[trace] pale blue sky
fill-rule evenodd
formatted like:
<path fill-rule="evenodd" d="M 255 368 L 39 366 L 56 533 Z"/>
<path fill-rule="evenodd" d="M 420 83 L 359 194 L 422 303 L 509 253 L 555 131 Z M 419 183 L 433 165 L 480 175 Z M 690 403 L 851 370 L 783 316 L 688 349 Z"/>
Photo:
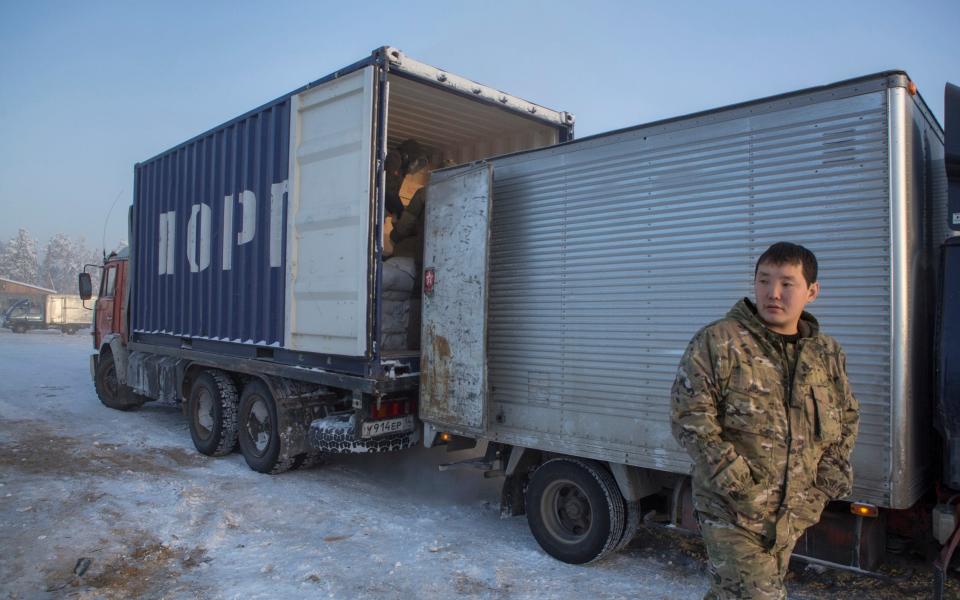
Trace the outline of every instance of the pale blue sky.
<path fill-rule="evenodd" d="M 125 238 L 126 205 L 131 203 L 133 164 L 366 55 L 380 45 L 394 45 L 412 57 L 547 106 L 576 114 L 577 137 L 889 69 L 906 69 L 942 122 L 943 82 L 960 83 L 960 0 L 823 2 L 569 2 L 565 1 L 327 2 L 27 2 L 0 0 L 0 241 L 24 227 L 42 242 L 58 231 L 82 236 L 99 246 L 107 212 L 119 192 L 123 193 L 107 224 L 107 248 Z"/>

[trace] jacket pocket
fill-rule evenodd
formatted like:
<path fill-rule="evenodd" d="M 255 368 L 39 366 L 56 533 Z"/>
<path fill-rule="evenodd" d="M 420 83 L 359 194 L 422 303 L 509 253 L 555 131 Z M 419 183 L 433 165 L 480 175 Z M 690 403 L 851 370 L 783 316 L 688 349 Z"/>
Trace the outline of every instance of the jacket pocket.
<path fill-rule="evenodd" d="M 812 386 L 811 390 L 814 398 L 814 404 L 816 412 L 816 440 L 826 443 L 833 443 L 839 441 L 841 436 L 840 408 L 832 400 L 827 386 Z"/>
<path fill-rule="evenodd" d="M 757 502 L 760 487 L 753 476 L 749 463 L 744 457 L 738 455 L 735 459 L 714 475 L 710 482 L 710 486 L 715 494 L 725 502 L 733 514 L 745 516 L 750 519 L 760 519 L 765 508 Z"/>
<path fill-rule="evenodd" d="M 728 497 L 734 496 L 742 493 L 746 490 L 755 485 L 750 468 L 743 456 L 738 456 L 714 475 L 711 481 L 714 491 L 723 496 Z"/>
<path fill-rule="evenodd" d="M 724 400 L 722 424 L 725 430 L 734 430 L 758 435 L 762 435 L 768 432 L 770 421 L 770 412 L 766 406 L 770 401 L 748 393 L 730 389 L 727 393 Z"/>

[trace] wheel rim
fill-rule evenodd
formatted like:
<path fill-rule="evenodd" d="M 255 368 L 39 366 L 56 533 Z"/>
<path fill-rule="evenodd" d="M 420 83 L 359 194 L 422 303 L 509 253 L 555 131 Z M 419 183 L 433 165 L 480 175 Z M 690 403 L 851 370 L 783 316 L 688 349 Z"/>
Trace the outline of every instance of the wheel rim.
<path fill-rule="evenodd" d="M 207 389 L 200 389 L 197 398 L 195 412 L 195 420 L 197 432 L 202 439 L 208 439 L 212 433 L 215 421 L 214 416 L 214 407 L 213 398 Z"/>
<path fill-rule="evenodd" d="M 541 498 L 541 513 L 546 528 L 555 539 L 566 544 L 576 544 L 582 542 L 589 534 L 592 527 L 592 509 L 588 498 L 584 490 L 574 482 L 566 479 L 560 479 L 552 482 L 547 486 Z"/>
<path fill-rule="evenodd" d="M 259 457 L 265 454 L 270 443 L 272 434 L 272 421 L 269 409 L 266 403 L 263 399 L 258 397 L 251 402 L 245 425 L 245 429 L 255 455 Z"/>

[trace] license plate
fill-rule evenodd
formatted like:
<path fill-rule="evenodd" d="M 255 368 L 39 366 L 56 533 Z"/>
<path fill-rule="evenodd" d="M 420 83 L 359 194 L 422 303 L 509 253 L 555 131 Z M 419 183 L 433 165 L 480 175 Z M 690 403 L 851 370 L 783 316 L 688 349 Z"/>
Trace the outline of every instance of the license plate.
<path fill-rule="evenodd" d="M 362 425 L 361 438 L 369 438 L 388 434 L 412 431 L 414 427 L 414 418 L 412 414 L 404 417 L 382 420 L 364 422 Z"/>

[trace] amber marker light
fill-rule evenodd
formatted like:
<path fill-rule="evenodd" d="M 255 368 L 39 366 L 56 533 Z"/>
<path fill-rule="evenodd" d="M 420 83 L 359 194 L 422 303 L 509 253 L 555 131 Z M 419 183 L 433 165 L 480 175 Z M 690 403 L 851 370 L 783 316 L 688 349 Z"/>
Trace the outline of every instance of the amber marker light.
<path fill-rule="evenodd" d="M 449 442 L 451 439 L 451 435 L 445 432 L 440 434 L 440 440 L 444 442 Z"/>
<path fill-rule="evenodd" d="M 877 507 L 873 505 L 862 503 L 852 503 L 850 506 L 851 513 L 858 516 L 865 517 L 877 517 L 879 512 Z"/>
<path fill-rule="evenodd" d="M 909 81 L 907 87 L 908 92 L 911 96 L 915 96 L 917 93 L 917 88 L 916 84 L 912 81 Z"/>

